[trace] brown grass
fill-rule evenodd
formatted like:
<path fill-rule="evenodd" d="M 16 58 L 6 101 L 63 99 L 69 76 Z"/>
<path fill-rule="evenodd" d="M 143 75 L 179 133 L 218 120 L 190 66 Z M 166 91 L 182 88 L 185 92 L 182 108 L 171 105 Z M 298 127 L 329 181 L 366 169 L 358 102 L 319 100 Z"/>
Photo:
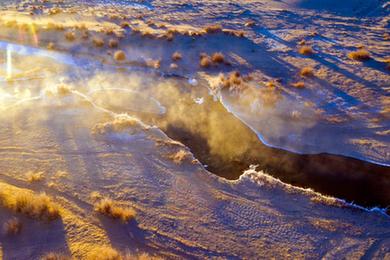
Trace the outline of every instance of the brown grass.
<path fill-rule="evenodd" d="M 73 259 L 69 256 L 58 253 L 51 252 L 47 254 L 42 257 L 41 256 L 41 260 L 69 260 Z"/>
<path fill-rule="evenodd" d="M 105 198 L 101 200 L 95 204 L 95 211 L 104 215 L 105 215 L 114 219 L 119 219 L 124 222 L 128 222 L 129 220 L 134 219 L 136 215 L 136 211 L 132 208 L 128 208 L 122 207 L 118 205 L 113 200 Z"/>
<path fill-rule="evenodd" d="M 305 67 L 301 69 L 300 74 L 303 77 L 310 77 L 314 76 L 314 72 L 313 68 L 309 67 Z"/>
<path fill-rule="evenodd" d="M 169 156 L 170 159 L 176 164 L 180 164 L 187 159 L 189 154 L 188 155 L 187 151 L 183 150 L 179 150 L 179 151 Z"/>
<path fill-rule="evenodd" d="M 314 51 L 311 46 L 305 45 L 299 48 L 299 53 L 302 55 L 310 55 L 314 54 Z"/>
<path fill-rule="evenodd" d="M 352 52 L 351 51 L 348 55 L 348 59 L 349 58 L 353 60 L 361 61 L 365 61 L 370 59 L 370 54 L 367 50 L 363 49 L 359 49 L 359 50 Z"/>
<path fill-rule="evenodd" d="M 15 235 L 19 234 L 22 230 L 23 225 L 22 225 L 21 221 L 17 218 L 13 218 L 5 222 L 3 226 L 4 230 L 7 235 Z"/>
<path fill-rule="evenodd" d="M 211 58 L 207 55 L 203 55 L 200 59 L 200 66 L 204 68 L 206 68 L 210 67 L 210 66 L 212 62 L 211 63 Z"/>
<path fill-rule="evenodd" d="M 49 42 L 47 46 L 47 49 L 52 50 L 56 49 L 55 48 L 55 44 L 53 42 Z"/>
<path fill-rule="evenodd" d="M 54 203 L 50 197 L 44 193 L 38 194 L 31 193 L 23 191 L 18 192 L 4 192 L 0 193 L 0 204 L 11 210 L 15 212 L 20 213 L 35 219 L 44 220 L 52 220 L 59 219 L 60 215 L 58 206 Z"/>
<path fill-rule="evenodd" d="M 92 41 L 95 47 L 99 47 L 99 48 L 104 46 L 104 40 L 100 38 L 95 37 L 95 38 L 92 39 Z"/>
<path fill-rule="evenodd" d="M 37 172 L 29 171 L 28 173 L 27 171 L 26 178 L 29 183 L 34 183 L 43 181 L 45 179 L 44 174 L 43 172 Z"/>
<path fill-rule="evenodd" d="M 222 30 L 222 26 L 219 24 L 215 24 L 213 25 L 208 25 L 205 29 L 206 33 L 214 33 L 221 32 Z"/>
<path fill-rule="evenodd" d="M 124 51 L 120 50 L 119 50 L 115 52 L 114 55 L 114 59 L 117 61 L 124 61 L 126 59 L 126 55 Z"/>
<path fill-rule="evenodd" d="M 300 89 L 301 89 L 305 87 L 305 83 L 301 81 L 299 82 L 297 82 L 290 85 L 294 87 Z"/>
<path fill-rule="evenodd" d="M 120 26 L 123 28 L 129 28 L 130 26 L 129 22 L 124 21 L 122 22 L 121 22 Z"/>
<path fill-rule="evenodd" d="M 182 54 L 181 53 L 176 51 L 177 52 L 173 53 L 172 58 L 172 60 L 177 61 L 182 59 Z"/>
<path fill-rule="evenodd" d="M 121 260 L 123 259 L 120 253 L 116 250 L 108 246 L 97 246 L 97 247 L 90 251 L 87 255 L 86 260 Z"/>
<path fill-rule="evenodd" d="M 119 40 L 114 39 L 110 39 L 108 44 L 110 48 L 117 48 L 119 44 L 118 41 Z"/>
<path fill-rule="evenodd" d="M 65 36 L 66 40 L 70 41 L 74 41 L 76 37 L 74 32 L 71 32 L 69 31 L 65 33 Z"/>
<path fill-rule="evenodd" d="M 225 58 L 223 54 L 219 52 L 215 53 L 214 53 L 211 58 L 212 62 L 215 63 L 223 63 L 225 60 Z"/>

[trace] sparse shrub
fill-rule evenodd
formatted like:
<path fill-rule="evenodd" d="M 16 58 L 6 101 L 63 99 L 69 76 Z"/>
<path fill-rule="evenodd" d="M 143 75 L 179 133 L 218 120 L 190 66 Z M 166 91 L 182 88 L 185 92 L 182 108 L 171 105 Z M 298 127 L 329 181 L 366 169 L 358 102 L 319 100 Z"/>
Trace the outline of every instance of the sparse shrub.
<path fill-rule="evenodd" d="M 124 222 L 126 222 L 134 218 L 135 218 L 136 214 L 135 210 L 132 208 L 126 208 L 116 205 L 116 204 L 113 200 L 105 198 L 105 199 L 100 200 L 99 202 L 95 204 L 95 211 L 112 218 L 115 219 L 119 219 L 123 221 Z"/>
<path fill-rule="evenodd" d="M 124 51 L 120 50 L 119 50 L 115 52 L 114 55 L 114 59 L 117 61 L 124 61 L 126 59 L 126 55 Z"/>
<path fill-rule="evenodd" d="M 174 54 L 173 52 L 172 59 L 172 60 L 177 61 L 182 59 L 182 54 L 179 52 L 175 52 Z"/>
<path fill-rule="evenodd" d="M 315 52 L 314 51 L 311 46 L 305 45 L 299 48 L 299 53 L 302 55 L 311 55 Z"/>
<path fill-rule="evenodd" d="M 223 54 L 219 52 L 215 53 L 214 53 L 211 58 L 212 62 L 215 63 L 223 63 L 225 60 L 225 58 Z"/>
<path fill-rule="evenodd" d="M 27 181 L 31 183 L 34 183 L 43 181 L 45 179 L 44 174 L 43 172 L 37 172 L 29 171 L 28 173 L 27 171 L 26 177 Z"/>
<path fill-rule="evenodd" d="M 301 82 L 298 82 L 291 84 L 293 87 L 300 89 L 305 87 L 305 86 L 304 82 L 300 81 Z"/>
<path fill-rule="evenodd" d="M 109 44 L 108 44 L 110 48 L 117 48 L 119 44 L 117 40 L 115 39 L 110 39 L 109 42 Z"/>
<path fill-rule="evenodd" d="M 99 47 L 100 48 L 104 46 L 104 40 L 100 38 L 95 37 L 95 38 L 92 39 L 92 41 L 95 47 Z"/>
<path fill-rule="evenodd" d="M 3 227 L 6 234 L 9 235 L 16 235 L 20 233 L 22 229 L 23 226 L 21 222 L 18 218 L 13 218 L 5 222 Z"/>
<path fill-rule="evenodd" d="M 57 205 L 53 203 L 50 197 L 44 193 L 38 194 L 31 193 L 23 191 L 18 192 L 7 192 L 0 193 L 0 204 L 11 210 L 15 212 L 20 213 L 35 219 L 46 220 L 54 220 L 60 217 L 59 209 Z"/>
<path fill-rule="evenodd" d="M 222 30 L 222 26 L 218 24 L 214 24 L 216 25 L 210 25 L 205 28 L 206 33 L 214 33 L 221 32 Z"/>
<path fill-rule="evenodd" d="M 351 59 L 359 61 L 365 61 L 370 59 L 370 54 L 367 50 L 363 49 L 359 49 L 359 50 L 352 52 L 349 53 L 348 56 Z"/>
<path fill-rule="evenodd" d="M 74 41 L 76 37 L 74 32 L 69 31 L 65 33 L 65 36 L 66 40 L 70 41 Z"/>
<path fill-rule="evenodd" d="M 309 77 L 314 76 L 314 73 L 313 68 L 309 67 L 305 67 L 301 69 L 300 74 L 303 77 Z"/>

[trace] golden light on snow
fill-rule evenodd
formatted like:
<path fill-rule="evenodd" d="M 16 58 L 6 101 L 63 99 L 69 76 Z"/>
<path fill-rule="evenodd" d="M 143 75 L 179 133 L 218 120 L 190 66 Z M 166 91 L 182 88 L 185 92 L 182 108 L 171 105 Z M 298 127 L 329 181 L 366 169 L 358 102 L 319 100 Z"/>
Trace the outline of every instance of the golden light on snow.
<path fill-rule="evenodd" d="M 33 42 L 35 46 L 38 46 L 39 40 L 38 36 L 37 31 L 34 24 L 33 23 L 29 23 L 29 25 L 32 37 Z"/>
<path fill-rule="evenodd" d="M 12 78 L 12 45 L 7 45 L 6 60 L 6 79 L 8 80 Z"/>

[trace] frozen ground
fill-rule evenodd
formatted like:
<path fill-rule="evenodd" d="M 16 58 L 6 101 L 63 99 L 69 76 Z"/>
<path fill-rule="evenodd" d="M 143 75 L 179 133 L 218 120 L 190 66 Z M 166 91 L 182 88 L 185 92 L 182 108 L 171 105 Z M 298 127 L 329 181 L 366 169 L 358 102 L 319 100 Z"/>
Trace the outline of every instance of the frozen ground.
<path fill-rule="evenodd" d="M 224 129 L 235 128 L 217 117 L 221 115 L 210 108 L 207 113 L 197 113 L 196 107 L 209 105 L 210 95 L 252 129 L 265 144 L 300 153 L 328 153 L 349 156 L 385 165 L 390 165 L 389 136 L 389 71 L 386 67 L 389 56 L 389 8 L 385 1 L 322 1 L 317 6 L 311 1 L 117 1 L 111 4 L 103 1 L 47 1 L 25 1 L 17 5 L 5 5 L 1 12 L 0 49 L 3 66 L 0 70 L 0 189 L 16 193 L 23 189 L 33 192 L 46 191 L 60 206 L 61 220 L 48 223 L 33 220 L 1 208 L 0 219 L 1 224 L 14 215 L 23 220 L 24 228 L 17 237 L 0 234 L 0 255 L 4 259 L 36 259 L 50 251 L 61 252 L 82 259 L 97 245 L 106 245 L 135 254 L 143 252 L 168 258 L 307 258 L 342 258 L 385 259 L 390 257 L 390 218 L 378 209 L 369 211 L 317 193 L 285 184 L 252 167 L 243 173 L 239 180 L 229 181 L 211 174 L 193 155 L 187 147 L 169 138 L 159 128 L 150 126 L 154 123 L 165 130 L 180 123 L 189 132 L 205 139 L 212 154 L 225 158 L 233 158 L 250 150 L 233 131 L 223 135 Z M 137 218 L 126 225 L 93 212 L 94 191 L 137 210 Z M 206 68 L 199 66 L 199 54 L 203 53 L 223 52 L 226 62 Z M 242 75 L 240 87 L 221 88 L 220 76 L 238 70 Z M 346 55 L 357 48 L 363 45 L 370 51 L 372 59 L 365 62 L 351 60 Z M 26 182 L 26 173 L 30 171 L 44 173 L 44 179 L 35 183 Z M 309 56 L 298 54 L 299 44 L 303 39 L 315 52 Z M 299 76 L 300 69 L 307 66 L 314 68 L 314 77 L 303 78 Z M 205 26 L 220 23 L 226 31 L 205 32 Z M 112 58 L 118 48 L 125 52 L 126 60 L 121 62 Z M 184 56 L 180 61 L 172 61 L 171 56 L 177 50 Z M 118 40 L 119 46 L 111 49 L 107 46 L 110 39 Z M 298 80 L 306 84 L 301 90 L 290 86 Z M 389 186 L 389 177 L 384 176 L 383 189 Z M 95 39 L 102 39 L 105 46 L 98 47 Z M 200 123 L 199 118 L 207 118 L 207 127 Z"/>

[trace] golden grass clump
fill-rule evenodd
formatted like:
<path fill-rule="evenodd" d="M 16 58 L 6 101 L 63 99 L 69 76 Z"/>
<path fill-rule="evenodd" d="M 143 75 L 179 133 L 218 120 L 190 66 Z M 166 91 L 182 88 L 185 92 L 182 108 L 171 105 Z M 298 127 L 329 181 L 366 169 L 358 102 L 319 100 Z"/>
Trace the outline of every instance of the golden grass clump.
<path fill-rule="evenodd" d="M 121 115 L 119 116 L 118 116 L 112 121 L 104 123 L 100 123 L 95 126 L 93 130 L 94 134 L 105 134 L 115 132 L 122 132 L 126 130 L 131 130 L 136 129 L 134 130 L 144 129 L 144 127 L 141 123 L 140 121 L 135 118 L 125 115 Z"/>
<path fill-rule="evenodd" d="M 315 52 L 314 51 L 311 46 L 305 45 L 299 48 L 299 53 L 302 55 L 311 55 Z"/>
<path fill-rule="evenodd" d="M 206 68 L 210 67 L 212 62 L 210 57 L 208 55 L 204 54 L 202 54 L 200 58 L 200 66 L 204 68 Z"/>
<path fill-rule="evenodd" d="M 37 194 L 21 191 L 19 192 L 7 192 L 0 193 L 0 203 L 7 208 L 15 212 L 20 213 L 35 219 L 44 220 L 54 220 L 59 218 L 60 214 L 58 206 L 54 203 L 50 197 L 44 193 Z"/>
<path fill-rule="evenodd" d="M 186 151 L 182 149 L 175 153 L 169 156 L 170 159 L 176 164 L 180 164 L 188 158 L 188 154 L 187 151 Z"/>
<path fill-rule="evenodd" d="M 70 31 L 69 31 L 65 33 L 65 36 L 66 40 L 70 41 L 74 41 L 76 38 L 75 33 Z"/>
<path fill-rule="evenodd" d="M 117 61 L 122 61 L 126 60 L 126 55 L 124 51 L 120 50 L 119 50 L 115 52 L 114 55 L 114 59 Z"/>
<path fill-rule="evenodd" d="M 7 235 L 15 235 L 19 234 L 22 230 L 22 228 L 23 226 L 21 221 L 17 218 L 13 218 L 5 222 L 3 226 L 4 230 Z"/>
<path fill-rule="evenodd" d="M 61 97 L 67 96 L 71 94 L 72 93 L 72 89 L 71 87 L 67 85 L 61 84 L 62 85 L 58 85 L 56 91 L 57 91 L 57 95 Z"/>
<path fill-rule="evenodd" d="M 298 82 L 291 84 L 292 86 L 296 88 L 301 89 L 305 87 L 305 83 L 301 81 L 299 82 Z"/>
<path fill-rule="evenodd" d="M 34 183 L 43 181 L 45 179 L 44 174 L 44 172 L 37 172 L 29 171 L 28 173 L 27 171 L 26 178 L 29 183 Z"/>
<path fill-rule="evenodd" d="M 181 53 L 176 51 L 177 52 L 173 53 L 172 58 L 172 60 L 177 61 L 182 59 L 182 54 Z"/>
<path fill-rule="evenodd" d="M 222 26 L 219 24 L 215 24 L 213 25 L 208 25 L 205 29 L 206 33 L 214 33 L 221 32 L 222 30 Z"/>
<path fill-rule="evenodd" d="M 359 49 L 359 50 L 352 52 L 351 51 L 348 55 L 348 59 L 349 58 L 353 60 L 361 61 L 365 61 L 370 59 L 370 54 L 367 50 L 363 49 Z"/>
<path fill-rule="evenodd" d="M 42 257 L 41 256 L 41 260 L 69 260 L 73 259 L 69 256 L 68 256 L 58 253 L 51 252 L 47 254 Z"/>
<path fill-rule="evenodd" d="M 87 254 L 86 260 L 123 260 L 123 258 L 119 252 L 111 247 L 107 246 L 97 246 Z"/>
<path fill-rule="evenodd" d="M 122 29 L 123 28 L 130 28 L 130 26 L 129 22 L 125 21 L 122 21 L 120 25 Z"/>
<path fill-rule="evenodd" d="M 128 222 L 129 220 L 134 219 L 136 215 L 136 211 L 132 208 L 127 208 L 119 206 L 114 201 L 110 199 L 104 198 L 95 204 L 95 211 L 102 214 L 112 218 L 115 219 L 119 219 L 124 222 Z"/>
<path fill-rule="evenodd" d="M 55 44 L 53 42 L 49 42 L 47 46 L 47 49 L 50 50 L 54 50 L 55 48 Z"/>
<path fill-rule="evenodd" d="M 100 38 L 95 37 L 95 38 L 92 39 L 92 41 L 95 47 L 96 47 L 100 48 L 104 46 L 104 40 Z"/>
<path fill-rule="evenodd" d="M 225 58 L 223 54 L 219 52 L 217 52 L 213 54 L 211 58 L 212 62 L 215 63 L 223 63 L 225 60 Z"/>
<path fill-rule="evenodd" d="M 310 77 L 314 76 L 314 72 L 313 68 L 309 67 L 305 67 L 301 69 L 300 74 L 303 77 Z"/>
<path fill-rule="evenodd" d="M 118 41 L 119 40 L 114 39 L 110 39 L 108 44 L 110 48 L 117 48 L 119 44 Z"/>

